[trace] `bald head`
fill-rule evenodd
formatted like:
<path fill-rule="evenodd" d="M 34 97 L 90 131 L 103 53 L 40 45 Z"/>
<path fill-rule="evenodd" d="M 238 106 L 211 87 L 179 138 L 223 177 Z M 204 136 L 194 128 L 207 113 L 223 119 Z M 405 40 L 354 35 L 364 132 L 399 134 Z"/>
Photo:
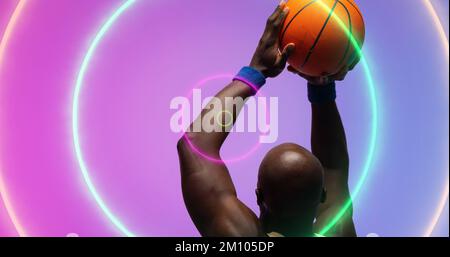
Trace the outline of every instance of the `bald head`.
<path fill-rule="evenodd" d="M 258 178 L 258 202 L 262 210 L 278 217 L 294 218 L 299 215 L 307 216 L 315 215 L 318 206 L 321 200 L 323 189 L 323 169 L 320 162 L 314 155 L 304 148 L 295 144 L 284 144 L 274 148 L 267 153 L 260 166 Z"/>

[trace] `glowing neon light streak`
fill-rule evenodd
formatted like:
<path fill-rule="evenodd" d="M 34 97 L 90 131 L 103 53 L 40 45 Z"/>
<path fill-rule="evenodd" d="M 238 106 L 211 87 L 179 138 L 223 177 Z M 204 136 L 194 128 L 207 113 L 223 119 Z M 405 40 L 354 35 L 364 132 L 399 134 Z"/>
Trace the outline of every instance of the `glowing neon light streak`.
<path fill-rule="evenodd" d="M 1 174 L 1 167 L 0 168 L 0 197 L 3 202 L 8 215 L 13 225 L 19 236 L 24 237 L 27 235 L 16 214 L 13 207 L 10 199 L 11 199 L 7 192 L 5 182 Z M 0 71 L 1 71 L 3 60 L 4 54 L 13 31 L 22 12 L 25 6 L 26 0 L 21 0 L 17 5 L 7 25 L 6 29 L 0 42 Z M 0 157 L 1 159 L 1 152 Z M 1 160 L 0 164 L 1 165 Z"/>
<path fill-rule="evenodd" d="M 337 21 L 340 27 L 342 28 L 349 38 L 358 55 L 361 57 L 361 64 L 366 75 L 370 97 L 371 110 L 372 114 L 371 121 L 371 128 L 368 151 L 366 159 L 362 169 L 362 174 L 352 192 L 353 192 L 352 196 L 354 200 L 359 194 L 369 174 L 370 168 L 373 162 L 378 134 L 378 113 L 377 98 L 375 90 L 374 81 L 368 64 L 357 41 L 342 20 L 334 12 L 331 17 Z M 347 210 L 351 207 L 353 202 L 350 197 L 343 205 L 340 210 L 333 219 L 320 230 L 319 234 L 324 235 L 332 229 L 345 214 Z M 317 1 L 328 14 L 332 9 L 321 0 Z"/>
<path fill-rule="evenodd" d="M 432 233 L 437 225 L 443 212 L 449 197 L 449 178 L 447 175 L 446 184 L 442 192 L 441 197 L 436 210 L 431 220 L 429 225 L 428 225 L 424 234 L 425 237 L 430 237 Z M 430 0 L 423 0 L 424 3 L 433 20 L 435 26 L 439 34 L 447 59 L 447 64 L 449 60 L 449 41 L 446 34 L 444 27 L 435 9 Z M 447 166 L 446 171 L 448 175 L 449 170 Z M 447 67 L 446 71 L 449 68 Z"/>
<path fill-rule="evenodd" d="M 81 171 L 84 180 L 87 186 L 89 191 L 92 195 L 100 208 L 107 217 L 121 232 L 130 237 L 134 236 L 134 234 L 128 230 L 125 226 L 110 210 L 98 192 L 92 181 L 82 154 L 79 136 L 79 128 L 78 124 L 79 110 L 79 99 L 85 74 L 95 50 L 106 33 L 123 13 L 136 1 L 134 0 L 127 0 L 124 4 L 119 7 L 105 23 L 97 33 L 86 54 L 82 63 L 77 79 L 73 98 L 72 115 L 72 125 L 73 139 L 76 155 Z"/>

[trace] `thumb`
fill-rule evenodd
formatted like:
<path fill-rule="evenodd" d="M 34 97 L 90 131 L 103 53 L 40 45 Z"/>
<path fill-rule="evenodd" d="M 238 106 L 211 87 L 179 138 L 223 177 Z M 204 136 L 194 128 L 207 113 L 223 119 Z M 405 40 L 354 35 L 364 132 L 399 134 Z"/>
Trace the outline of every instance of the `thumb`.
<path fill-rule="evenodd" d="M 287 45 L 286 45 L 281 54 L 280 58 L 278 62 L 278 65 L 282 67 L 285 67 L 287 62 L 289 58 L 293 53 L 295 49 L 295 44 L 291 43 Z"/>

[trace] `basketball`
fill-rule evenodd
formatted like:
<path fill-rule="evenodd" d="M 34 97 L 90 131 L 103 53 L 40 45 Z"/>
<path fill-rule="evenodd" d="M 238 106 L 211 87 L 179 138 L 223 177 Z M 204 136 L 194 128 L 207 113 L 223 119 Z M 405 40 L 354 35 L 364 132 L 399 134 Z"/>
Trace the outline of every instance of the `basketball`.
<path fill-rule="evenodd" d="M 358 48 L 362 47 L 365 35 L 365 27 L 363 17 L 361 12 L 356 4 L 353 0 L 289 0 L 286 5 L 290 9 L 280 34 L 280 46 L 282 50 L 287 44 L 292 43 L 296 45 L 294 53 L 289 58 L 288 63 L 301 73 L 310 76 L 325 76 L 335 74 L 346 65 L 352 68 L 359 60 Z"/>

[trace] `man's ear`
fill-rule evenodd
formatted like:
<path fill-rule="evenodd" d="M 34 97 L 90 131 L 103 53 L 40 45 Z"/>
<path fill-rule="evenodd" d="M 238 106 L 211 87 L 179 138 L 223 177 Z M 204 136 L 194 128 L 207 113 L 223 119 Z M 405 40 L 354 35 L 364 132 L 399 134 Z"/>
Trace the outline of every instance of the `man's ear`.
<path fill-rule="evenodd" d="M 325 188 L 323 188 L 322 191 L 321 198 L 321 202 L 322 204 L 326 202 L 327 198 L 327 192 Z"/>

